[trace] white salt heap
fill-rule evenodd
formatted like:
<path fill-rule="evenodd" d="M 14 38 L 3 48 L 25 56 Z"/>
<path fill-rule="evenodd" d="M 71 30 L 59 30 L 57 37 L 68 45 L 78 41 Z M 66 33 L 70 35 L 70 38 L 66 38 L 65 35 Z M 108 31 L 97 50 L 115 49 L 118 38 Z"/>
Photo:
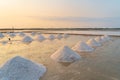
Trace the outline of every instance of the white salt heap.
<path fill-rule="evenodd" d="M 39 35 L 37 38 L 38 41 L 44 41 L 45 39 L 46 38 L 42 35 Z"/>
<path fill-rule="evenodd" d="M 63 38 L 68 38 L 69 36 L 69 35 L 65 33 L 63 36 Z"/>
<path fill-rule="evenodd" d="M 34 40 L 30 37 L 28 36 L 25 36 L 22 41 L 22 42 L 26 43 L 30 43 Z"/>
<path fill-rule="evenodd" d="M 58 39 L 62 39 L 63 38 L 62 34 L 58 34 L 56 38 Z"/>
<path fill-rule="evenodd" d="M 102 44 L 103 42 L 102 38 L 100 37 L 96 37 L 95 39 L 97 42 Z"/>
<path fill-rule="evenodd" d="M 9 33 L 9 36 L 13 38 L 14 37 L 16 36 L 15 33 Z"/>
<path fill-rule="evenodd" d="M 87 42 L 88 45 L 94 48 L 95 47 L 101 46 L 100 42 L 99 44 L 95 39 L 89 39 Z"/>
<path fill-rule="evenodd" d="M 50 40 L 54 40 L 55 38 L 55 36 L 51 34 L 48 38 Z"/>
<path fill-rule="evenodd" d="M 7 32 L 5 33 L 9 35 L 10 33 L 11 32 Z"/>
<path fill-rule="evenodd" d="M 51 56 L 52 59 L 58 62 L 73 62 L 80 59 L 80 55 L 75 52 L 67 46 L 64 46 L 62 47 L 53 54 Z"/>
<path fill-rule="evenodd" d="M 31 36 L 35 36 L 37 34 L 35 32 L 31 32 Z"/>
<path fill-rule="evenodd" d="M 42 33 L 40 32 L 36 33 L 39 35 Z"/>
<path fill-rule="evenodd" d="M 79 52 L 91 52 L 95 49 L 91 47 L 84 42 L 80 41 L 72 48 L 72 49 Z"/>
<path fill-rule="evenodd" d="M 20 31 L 19 36 L 24 37 L 25 35 L 25 33 L 21 32 Z"/>
<path fill-rule="evenodd" d="M 3 66 L 0 70 L 0 80 L 39 80 L 41 76 L 42 77 L 46 71 L 46 67 L 40 64 L 35 63 L 27 59 L 17 56 L 18 57 L 15 57 L 6 62 L 5 66 L 4 64 Z"/>
<path fill-rule="evenodd" d="M 101 37 L 104 43 L 105 42 L 110 40 L 110 37 L 107 35 L 105 35 Z"/>
<path fill-rule="evenodd" d="M 0 38 L 3 38 L 4 36 L 0 31 Z"/>

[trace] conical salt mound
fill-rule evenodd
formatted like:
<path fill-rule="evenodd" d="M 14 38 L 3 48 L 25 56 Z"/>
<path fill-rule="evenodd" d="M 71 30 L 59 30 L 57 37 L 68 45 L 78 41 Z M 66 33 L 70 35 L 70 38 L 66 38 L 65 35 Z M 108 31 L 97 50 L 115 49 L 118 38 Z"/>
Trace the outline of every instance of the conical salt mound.
<path fill-rule="evenodd" d="M 46 38 L 42 35 L 39 35 L 37 38 L 38 41 L 44 41 L 45 39 Z"/>
<path fill-rule="evenodd" d="M 87 44 L 92 47 L 96 47 L 101 46 L 101 44 L 97 42 L 96 41 L 95 39 L 91 39 L 87 41 Z"/>
<path fill-rule="evenodd" d="M 1 32 L 0 34 L 0 38 L 3 38 L 4 36 Z"/>
<path fill-rule="evenodd" d="M 58 62 L 73 62 L 80 59 L 80 55 L 75 52 L 67 46 L 64 46 L 62 47 L 58 50 L 52 55 L 51 56 L 52 59 Z"/>
<path fill-rule="evenodd" d="M 65 33 L 63 36 L 63 38 L 68 38 L 69 36 L 69 35 Z"/>
<path fill-rule="evenodd" d="M 105 42 L 110 40 L 110 37 L 107 35 L 105 35 L 101 37 L 104 43 Z"/>
<path fill-rule="evenodd" d="M 58 39 L 62 39 L 64 37 L 60 34 L 58 34 L 56 38 Z"/>
<path fill-rule="evenodd" d="M 35 36 L 37 34 L 35 32 L 31 32 L 31 36 Z"/>
<path fill-rule="evenodd" d="M 43 33 L 39 32 L 36 34 L 40 35 Z"/>
<path fill-rule="evenodd" d="M 48 40 L 54 40 L 55 38 L 55 36 L 54 35 L 50 35 L 48 38 L 50 39 Z"/>
<path fill-rule="evenodd" d="M 11 32 L 7 32 L 5 33 L 9 35 L 10 33 Z"/>
<path fill-rule="evenodd" d="M 72 48 L 72 49 L 79 52 L 91 52 L 95 49 L 91 47 L 84 42 L 80 41 Z"/>
<path fill-rule="evenodd" d="M 6 62 L 5 66 L 4 64 L 3 66 L 0 70 L 0 80 L 39 80 L 41 76 L 42 77 L 46 71 L 46 67 L 40 64 L 35 63 L 27 59 L 17 56 L 18 57 L 15 57 Z"/>
<path fill-rule="evenodd" d="M 30 37 L 28 36 L 25 36 L 22 41 L 22 42 L 26 43 L 30 43 L 34 40 Z"/>
<path fill-rule="evenodd" d="M 20 31 L 19 36 L 24 37 L 25 35 L 22 31 L 21 33 Z"/>
<path fill-rule="evenodd" d="M 13 38 L 14 37 L 16 36 L 15 33 L 10 33 L 9 36 Z"/>
<path fill-rule="evenodd" d="M 102 43 L 103 41 L 101 37 L 96 37 L 95 39 L 98 43 Z"/>

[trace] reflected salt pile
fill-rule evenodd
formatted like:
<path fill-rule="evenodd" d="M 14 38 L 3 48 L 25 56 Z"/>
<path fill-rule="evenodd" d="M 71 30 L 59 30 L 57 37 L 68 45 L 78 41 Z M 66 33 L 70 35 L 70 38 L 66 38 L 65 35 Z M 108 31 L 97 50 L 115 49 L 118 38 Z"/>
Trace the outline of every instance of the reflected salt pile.
<path fill-rule="evenodd" d="M 46 71 L 46 67 L 41 64 L 38 64 L 31 61 L 27 59 L 17 56 L 18 57 L 15 57 L 6 62 L 6 64 L 4 64 L 0 70 L 0 80 L 39 80 L 41 76 L 42 77 Z"/>
<path fill-rule="evenodd" d="M 3 38 L 4 37 L 3 33 L 0 32 L 0 38 Z"/>
<path fill-rule="evenodd" d="M 52 35 L 49 35 L 48 39 L 50 40 L 54 40 L 55 38 L 55 36 L 51 34 Z"/>
<path fill-rule="evenodd" d="M 78 52 L 91 52 L 95 49 L 91 47 L 84 42 L 80 41 L 72 48 L 72 49 Z"/>
<path fill-rule="evenodd" d="M 31 37 L 27 36 L 25 36 L 22 41 L 24 43 L 28 44 L 32 42 L 33 40 Z"/>
<path fill-rule="evenodd" d="M 57 62 L 64 62 L 66 63 L 69 62 L 67 63 L 72 62 L 79 60 L 81 58 L 79 54 L 75 52 L 67 46 L 63 46 L 59 49 L 53 54 L 51 56 L 52 59 Z"/>
<path fill-rule="evenodd" d="M 38 42 L 39 40 L 40 42 L 45 40 L 45 37 L 43 35 L 39 35 L 37 38 Z"/>
<path fill-rule="evenodd" d="M 13 38 L 16 36 L 15 33 L 9 33 L 9 36 Z"/>
<path fill-rule="evenodd" d="M 101 46 L 100 42 L 99 44 L 95 39 L 89 39 L 87 42 L 88 45 L 94 48 L 97 47 Z"/>
<path fill-rule="evenodd" d="M 24 37 L 25 35 L 25 33 L 21 32 L 20 31 L 19 36 Z"/>
<path fill-rule="evenodd" d="M 65 33 L 63 36 L 63 38 L 68 38 L 69 36 L 69 35 Z"/>
<path fill-rule="evenodd" d="M 1 43 L 4 45 L 5 45 L 9 42 L 7 41 L 2 41 Z"/>
<path fill-rule="evenodd" d="M 56 38 L 60 40 L 61 39 L 63 38 L 62 34 L 58 34 Z"/>

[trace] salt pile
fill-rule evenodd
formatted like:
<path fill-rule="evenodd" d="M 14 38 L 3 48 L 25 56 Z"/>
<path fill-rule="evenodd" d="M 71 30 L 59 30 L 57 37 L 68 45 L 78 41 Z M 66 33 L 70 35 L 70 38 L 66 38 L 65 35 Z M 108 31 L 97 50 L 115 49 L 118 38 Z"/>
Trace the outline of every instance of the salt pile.
<path fill-rule="evenodd" d="M 80 41 L 72 48 L 72 49 L 79 52 L 91 52 L 95 49 L 91 47 L 84 42 Z"/>
<path fill-rule="evenodd" d="M 64 37 L 60 34 L 58 34 L 56 38 L 58 39 L 62 39 Z"/>
<path fill-rule="evenodd" d="M 11 32 L 7 32 L 5 33 L 9 35 L 10 33 Z"/>
<path fill-rule="evenodd" d="M 40 64 L 35 63 L 27 59 L 17 56 L 18 57 L 15 57 L 6 62 L 6 64 L 4 64 L 0 70 L 0 80 L 39 80 L 41 76 L 42 77 L 46 71 L 46 67 Z"/>
<path fill-rule="evenodd" d="M 87 41 L 87 44 L 92 47 L 96 47 L 101 46 L 100 42 L 99 44 L 95 39 L 91 39 Z"/>
<path fill-rule="evenodd" d="M 37 34 L 35 32 L 31 32 L 31 36 L 35 36 Z"/>
<path fill-rule="evenodd" d="M 103 41 L 101 37 L 96 37 L 95 39 L 98 43 L 102 43 Z"/>
<path fill-rule="evenodd" d="M 52 55 L 51 56 L 52 59 L 58 62 L 73 62 L 80 59 L 80 55 L 75 52 L 67 46 L 64 46 L 62 47 L 58 50 Z"/>
<path fill-rule="evenodd" d="M 25 35 L 22 31 L 21 33 L 20 31 L 19 36 L 24 37 Z"/>
<path fill-rule="evenodd" d="M 44 41 L 45 39 L 46 38 L 42 35 L 39 35 L 37 38 L 38 41 Z"/>
<path fill-rule="evenodd" d="M 68 38 L 70 36 L 68 34 L 64 34 L 63 37 L 64 38 Z"/>
<path fill-rule="evenodd" d="M 51 34 L 48 38 L 51 40 L 54 40 L 55 38 L 55 36 Z"/>
<path fill-rule="evenodd" d="M 110 40 L 110 37 L 107 35 L 105 35 L 101 37 L 104 43 L 105 42 Z"/>
<path fill-rule="evenodd" d="M 22 42 L 26 43 L 30 43 L 34 40 L 30 37 L 28 36 L 25 36 L 22 41 Z"/>
<path fill-rule="evenodd" d="M 9 33 L 10 38 L 11 37 L 15 37 L 16 36 L 15 33 Z"/>
<path fill-rule="evenodd" d="M 0 38 L 3 38 L 4 36 L 0 31 Z"/>
<path fill-rule="evenodd" d="M 42 33 L 40 32 L 36 33 L 39 35 Z"/>

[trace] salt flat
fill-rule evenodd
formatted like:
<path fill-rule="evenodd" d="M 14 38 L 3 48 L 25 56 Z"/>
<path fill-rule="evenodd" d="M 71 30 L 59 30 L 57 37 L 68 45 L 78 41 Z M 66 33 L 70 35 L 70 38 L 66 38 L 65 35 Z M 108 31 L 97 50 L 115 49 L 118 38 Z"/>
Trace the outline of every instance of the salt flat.
<path fill-rule="evenodd" d="M 36 41 L 36 40 L 29 44 L 25 44 L 21 42 L 21 37 L 18 36 L 12 39 L 13 40 L 12 44 L 8 44 L 4 45 L 0 44 L 0 65 L 2 66 L 6 61 L 15 56 L 21 56 L 29 59 L 33 61 L 44 65 L 47 67 L 47 71 L 46 74 L 39 80 L 120 80 L 120 58 L 120 37 L 112 37 L 113 40 L 105 43 L 100 47 L 98 47 L 91 53 L 78 53 L 81 55 L 82 59 L 67 66 L 64 65 L 56 62 L 51 59 L 50 56 L 63 45 L 67 45 L 72 48 L 78 41 L 86 41 L 92 38 L 94 38 L 97 36 L 88 36 L 74 35 L 70 35 L 70 37 L 66 39 L 62 39 L 60 40 L 56 39 L 51 41 L 50 40 L 46 40 L 42 42 L 40 42 Z M 7 40 L 7 38 L 3 38 L 5 39 L 1 39 L 0 41 L 5 40 Z M 31 37 L 35 39 L 37 37 L 35 36 Z M 43 36 L 49 36 L 47 34 Z"/>

